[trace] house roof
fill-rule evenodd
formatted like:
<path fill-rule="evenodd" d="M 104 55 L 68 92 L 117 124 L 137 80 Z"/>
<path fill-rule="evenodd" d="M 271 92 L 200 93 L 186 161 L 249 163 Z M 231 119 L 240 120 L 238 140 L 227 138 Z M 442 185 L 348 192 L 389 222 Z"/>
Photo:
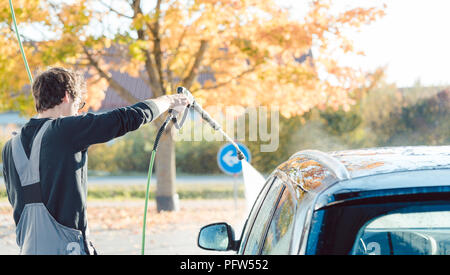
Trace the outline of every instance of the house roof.
<path fill-rule="evenodd" d="M 139 100 L 143 100 L 151 98 L 152 96 L 151 88 L 149 87 L 143 79 L 130 76 L 126 73 L 122 73 L 117 71 L 111 71 L 111 77 L 115 80 L 122 86 L 130 92 L 133 96 Z M 109 87 L 105 92 L 105 97 L 103 100 L 99 111 L 107 111 L 113 109 L 130 105 L 130 104 L 118 95 L 113 88 Z"/>
<path fill-rule="evenodd" d="M 132 94 L 132 95 L 139 100 L 143 100 L 148 99 L 153 97 L 153 95 L 150 87 L 149 87 L 144 79 L 130 76 L 126 73 L 122 73 L 118 71 L 111 71 L 111 77 L 115 80 Z M 113 109 L 131 105 L 117 94 L 113 88 L 109 87 L 105 92 L 105 97 L 102 102 L 101 106 L 98 111 L 107 111 Z M 199 83 L 203 85 L 207 80 L 215 81 L 213 74 L 209 73 L 201 73 L 198 77 Z"/>
<path fill-rule="evenodd" d="M 111 77 L 126 89 L 136 98 L 139 100 L 143 100 L 154 97 L 151 90 L 144 79 L 130 76 L 126 73 L 122 73 L 118 71 L 110 71 Z M 108 87 L 105 93 L 105 97 L 102 102 L 101 106 L 98 111 L 107 111 L 112 109 L 131 105 L 120 97 L 112 87 Z M 294 59 L 299 63 L 309 62 L 309 66 L 314 67 L 313 56 L 310 48 L 309 51 Z M 213 72 L 203 72 L 198 75 L 197 80 L 202 86 L 208 80 L 215 82 L 215 78 Z M 107 49 L 109 55 L 105 56 L 105 62 L 119 62 L 120 57 L 115 56 L 117 53 L 117 49 L 113 46 Z M 226 50 L 224 47 L 220 50 Z M 145 76 L 145 72 L 141 75 Z"/>

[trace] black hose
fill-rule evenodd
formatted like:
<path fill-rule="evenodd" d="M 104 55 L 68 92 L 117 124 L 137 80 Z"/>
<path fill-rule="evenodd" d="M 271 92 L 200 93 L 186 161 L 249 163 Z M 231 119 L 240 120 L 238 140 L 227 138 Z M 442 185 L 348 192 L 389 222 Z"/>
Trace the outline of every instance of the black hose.
<path fill-rule="evenodd" d="M 157 149 L 157 147 L 159 143 L 160 138 L 167 127 L 167 126 L 172 119 L 173 119 L 174 115 L 172 111 L 173 110 L 169 110 L 169 114 L 164 122 L 159 129 L 156 136 L 154 144 L 153 149 L 155 152 Z"/>

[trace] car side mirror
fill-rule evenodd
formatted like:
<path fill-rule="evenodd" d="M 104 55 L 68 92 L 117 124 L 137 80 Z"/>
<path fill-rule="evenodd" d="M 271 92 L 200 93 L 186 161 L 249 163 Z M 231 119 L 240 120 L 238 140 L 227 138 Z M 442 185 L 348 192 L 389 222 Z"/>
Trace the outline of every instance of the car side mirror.
<path fill-rule="evenodd" d="M 235 241 L 234 231 L 232 227 L 226 223 L 216 223 L 205 226 L 201 228 L 198 237 L 198 246 L 203 249 L 209 250 L 224 251 L 232 250 L 237 251 L 239 247 L 239 241 Z"/>

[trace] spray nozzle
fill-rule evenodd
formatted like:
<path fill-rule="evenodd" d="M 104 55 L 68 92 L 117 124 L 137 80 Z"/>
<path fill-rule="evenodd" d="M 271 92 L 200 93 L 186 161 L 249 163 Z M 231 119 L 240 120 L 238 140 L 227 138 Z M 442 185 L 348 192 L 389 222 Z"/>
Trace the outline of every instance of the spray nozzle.
<path fill-rule="evenodd" d="M 239 150 L 237 150 L 237 156 L 239 160 L 244 160 L 245 158 L 244 154 Z"/>

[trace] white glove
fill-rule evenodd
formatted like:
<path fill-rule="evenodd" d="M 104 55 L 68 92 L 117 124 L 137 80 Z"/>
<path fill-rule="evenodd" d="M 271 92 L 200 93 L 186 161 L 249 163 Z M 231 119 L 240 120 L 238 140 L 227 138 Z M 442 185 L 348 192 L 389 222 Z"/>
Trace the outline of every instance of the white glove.
<path fill-rule="evenodd" d="M 174 107 L 173 110 L 177 113 L 181 113 L 185 110 L 186 106 L 180 105 L 178 105 Z"/>

